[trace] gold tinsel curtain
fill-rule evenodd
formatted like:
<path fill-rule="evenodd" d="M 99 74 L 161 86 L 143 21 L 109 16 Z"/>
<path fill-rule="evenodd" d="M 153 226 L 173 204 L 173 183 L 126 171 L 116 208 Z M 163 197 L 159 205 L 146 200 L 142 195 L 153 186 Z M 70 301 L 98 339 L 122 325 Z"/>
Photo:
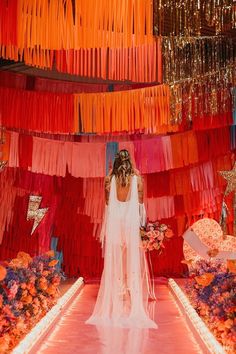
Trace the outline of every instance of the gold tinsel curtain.
<path fill-rule="evenodd" d="M 236 29 L 236 7 L 235 0 L 183 0 L 179 1 L 173 0 L 153 0 L 154 16 L 154 33 L 157 35 L 168 36 L 172 35 L 175 36 L 187 36 L 212 35 L 222 33 L 227 33 L 233 29 Z"/>

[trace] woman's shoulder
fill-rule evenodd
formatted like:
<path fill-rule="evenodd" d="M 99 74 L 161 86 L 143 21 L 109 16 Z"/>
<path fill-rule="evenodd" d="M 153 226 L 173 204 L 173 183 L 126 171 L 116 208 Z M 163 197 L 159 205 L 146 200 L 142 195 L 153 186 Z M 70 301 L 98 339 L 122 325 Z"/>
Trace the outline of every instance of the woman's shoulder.
<path fill-rule="evenodd" d="M 140 177 L 141 177 L 140 171 L 137 169 L 133 169 L 133 172 L 135 176 Z"/>

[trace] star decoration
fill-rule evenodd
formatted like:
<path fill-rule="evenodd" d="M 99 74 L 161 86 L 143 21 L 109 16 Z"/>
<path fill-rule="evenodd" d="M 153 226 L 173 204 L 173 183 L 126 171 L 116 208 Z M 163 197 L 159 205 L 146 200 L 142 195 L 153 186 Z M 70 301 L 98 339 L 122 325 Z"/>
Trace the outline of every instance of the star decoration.
<path fill-rule="evenodd" d="M 45 208 L 39 209 L 39 208 L 42 198 L 41 196 L 37 196 L 31 195 L 29 199 L 28 209 L 27 214 L 27 220 L 34 220 L 33 229 L 32 227 L 31 235 L 32 235 L 37 227 L 41 222 L 47 212 L 49 208 Z"/>
<path fill-rule="evenodd" d="M 225 195 L 227 195 L 234 191 L 236 192 L 236 162 L 235 162 L 232 170 L 228 171 L 219 171 L 220 174 L 226 179 L 228 183 L 225 191 Z"/>

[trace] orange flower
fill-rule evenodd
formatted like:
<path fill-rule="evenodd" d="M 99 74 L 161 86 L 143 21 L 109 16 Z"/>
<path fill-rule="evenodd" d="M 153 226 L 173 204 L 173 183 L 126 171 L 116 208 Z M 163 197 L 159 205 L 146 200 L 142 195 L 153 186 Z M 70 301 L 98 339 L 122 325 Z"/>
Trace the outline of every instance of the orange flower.
<path fill-rule="evenodd" d="M 31 317 L 31 315 L 30 311 L 26 311 L 25 313 L 26 317 Z"/>
<path fill-rule="evenodd" d="M 223 332 L 225 329 L 225 323 L 223 322 L 221 323 L 219 323 L 217 327 L 218 331 L 219 331 Z"/>
<path fill-rule="evenodd" d="M 51 250 L 47 252 L 44 254 L 50 257 L 54 257 L 55 255 L 55 254 L 54 250 Z"/>
<path fill-rule="evenodd" d="M 47 290 L 47 293 L 50 295 L 52 295 L 56 293 L 56 287 L 52 285 L 50 285 Z"/>
<path fill-rule="evenodd" d="M 22 252 L 18 252 L 17 257 L 18 258 L 23 259 L 27 261 L 28 261 L 29 264 L 32 260 L 32 258 L 28 253 L 21 251 Z"/>
<path fill-rule="evenodd" d="M 35 287 L 31 287 L 29 290 L 29 293 L 33 296 L 35 296 L 36 295 L 36 291 Z"/>
<path fill-rule="evenodd" d="M 165 233 L 165 237 L 168 238 L 172 238 L 174 235 L 172 230 L 171 229 L 167 229 L 167 231 Z"/>
<path fill-rule="evenodd" d="M 54 267 L 58 262 L 59 261 L 55 259 L 56 260 L 52 260 L 50 263 L 49 261 L 49 265 L 50 267 Z"/>
<path fill-rule="evenodd" d="M 33 307 L 33 311 L 34 315 L 37 315 L 39 311 L 39 307 L 34 304 Z"/>
<path fill-rule="evenodd" d="M 35 297 L 33 301 L 36 306 L 39 306 L 40 304 L 38 297 Z"/>
<path fill-rule="evenodd" d="M 27 304 L 30 304 L 32 301 L 32 296 L 30 295 L 28 295 L 26 296 L 21 299 L 22 301 L 23 302 Z"/>
<path fill-rule="evenodd" d="M 46 290 L 48 286 L 47 284 L 47 280 L 45 278 L 41 278 L 39 282 L 39 288 L 42 290 Z"/>
<path fill-rule="evenodd" d="M 236 260 L 232 259 L 228 259 L 227 262 L 227 266 L 228 270 L 232 273 L 236 273 Z"/>
<path fill-rule="evenodd" d="M 10 340 L 9 336 L 4 335 L 4 336 L 0 338 L 0 352 L 3 353 L 7 352 L 9 349 Z"/>
<path fill-rule="evenodd" d="M 15 268 L 27 268 L 28 266 L 28 261 L 26 259 L 22 258 L 15 258 L 11 260 L 9 264 L 10 267 Z"/>
<path fill-rule="evenodd" d="M 181 263 L 184 264 L 188 265 L 192 265 L 193 261 L 193 259 L 188 259 L 190 260 L 182 260 Z"/>
<path fill-rule="evenodd" d="M 16 326 L 19 331 L 23 332 L 26 328 L 26 324 L 25 324 L 23 319 L 19 317 L 18 316 Z"/>
<path fill-rule="evenodd" d="M 205 273 L 200 276 L 196 276 L 195 279 L 198 284 L 198 285 L 207 286 L 212 282 L 214 278 L 214 274 L 210 273 Z"/>
<path fill-rule="evenodd" d="M 22 295 L 22 297 L 26 297 L 28 295 L 28 291 L 27 290 L 23 290 Z"/>
<path fill-rule="evenodd" d="M 7 272 L 6 268 L 0 265 L 0 281 L 4 280 L 6 276 Z"/>
<path fill-rule="evenodd" d="M 52 284 L 56 286 L 59 285 L 61 280 L 59 276 L 54 276 L 52 280 Z"/>
<path fill-rule="evenodd" d="M 229 319 L 224 322 L 226 328 L 230 329 L 233 325 L 233 323 L 234 325 L 233 320 Z"/>

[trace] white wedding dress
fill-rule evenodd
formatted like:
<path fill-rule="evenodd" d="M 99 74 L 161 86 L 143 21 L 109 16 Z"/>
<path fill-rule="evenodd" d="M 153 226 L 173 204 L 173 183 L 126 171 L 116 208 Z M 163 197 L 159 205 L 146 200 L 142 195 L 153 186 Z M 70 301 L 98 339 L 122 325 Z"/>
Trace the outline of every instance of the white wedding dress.
<path fill-rule="evenodd" d="M 104 241 L 104 267 L 99 290 L 94 310 L 90 318 L 86 322 L 87 324 L 111 326 L 124 327 L 153 328 L 157 328 L 157 324 L 149 318 L 147 309 L 148 305 L 148 297 L 153 294 L 150 285 L 149 273 L 145 256 L 141 243 L 139 232 L 140 221 L 137 179 L 135 174 L 131 179 L 130 188 L 126 202 L 122 202 L 117 199 L 117 193 L 115 177 L 112 177 L 111 182 L 109 201 L 106 212 L 104 227 L 105 236 Z"/>

